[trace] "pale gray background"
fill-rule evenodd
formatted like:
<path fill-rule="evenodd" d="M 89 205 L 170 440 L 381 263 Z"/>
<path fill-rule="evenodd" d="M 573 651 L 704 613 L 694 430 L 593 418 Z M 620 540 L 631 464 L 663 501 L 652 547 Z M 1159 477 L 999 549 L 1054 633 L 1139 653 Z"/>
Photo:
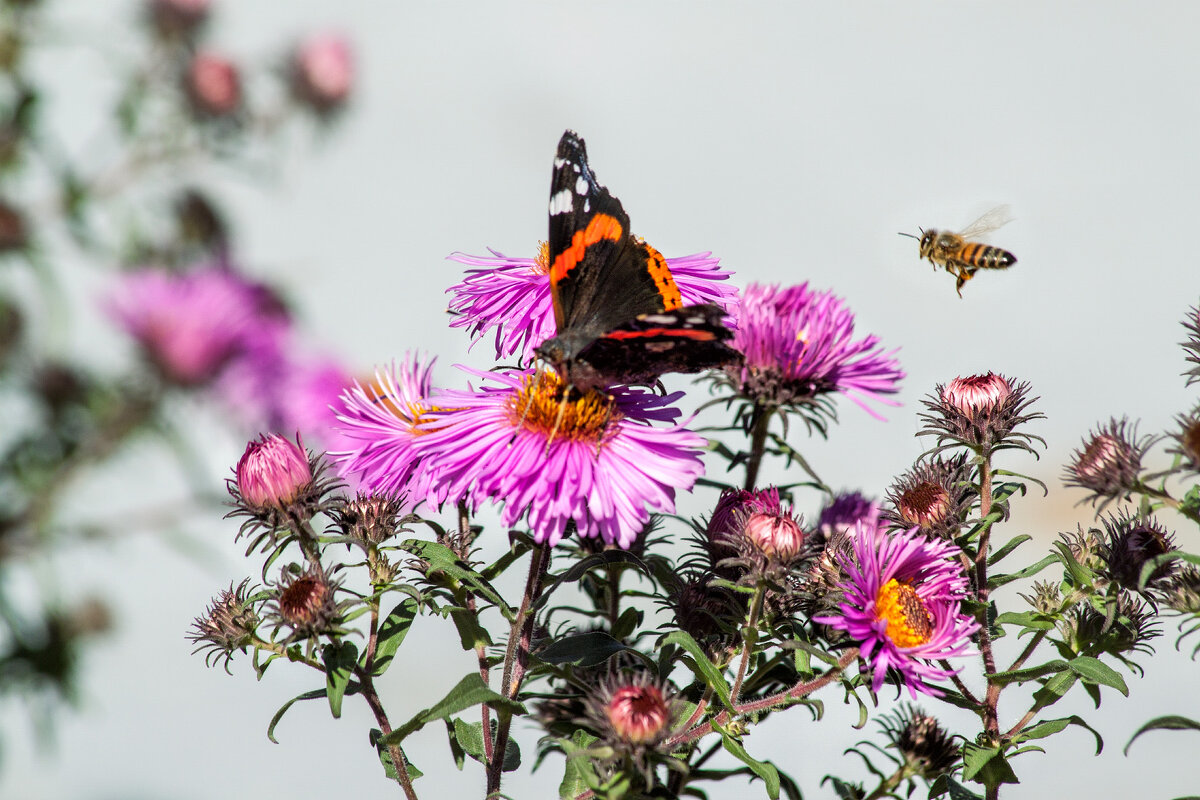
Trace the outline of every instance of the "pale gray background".
<path fill-rule="evenodd" d="M 861 326 L 896 347 L 909 376 L 891 423 L 878 423 L 847 402 L 830 442 L 804 447 L 829 483 L 878 493 L 920 450 L 915 412 L 935 382 L 990 369 L 1031 381 L 1049 420 L 1036 428 L 1051 444 L 1041 462 L 1014 457 L 1008 465 L 1049 482 L 1051 498 L 1025 501 L 1003 531 L 1048 537 L 1089 516 L 1057 479 L 1062 461 L 1095 422 L 1128 411 L 1158 431 L 1197 400 L 1183 385 L 1180 318 L 1200 297 L 1195 241 L 1200 134 L 1196 4 L 1160 2 L 1151 11 L 1120 3 L 863 3 L 844 8 L 809 2 L 440 3 L 326 2 L 221 4 L 212 39 L 237 55 L 268 57 L 292 34 L 332 24 L 356 40 L 362 78 L 355 102 L 328 149 L 295 147 L 277 186 L 218 171 L 208 177 L 234 204 L 242 258 L 261 274 L 289 284 L 317 342 L 362 370 L 417 346 L 441 353 L 440 381 L 457 380 L 447 365 L 466 359 L 464 336 L 446 327 L 444 290 L 461 272 L 443 257 L 452 250 L 530 253 L 543 236 L 551 154 L 565 126 L 584 134 L 599 178 L 623 200 L 637 230 L 669 256 L 711 249 L 744 281 L 811 282 L 845 296 Z M 261 684 L 240 664 L 231 679 L 191 656 L 183 632 L 217 590 L 254 569 L 243 565 L 231 526 L 204 517 L 188 522 L 183 539 L 135 529 L 118 544 L 81 548 L 55 563 L 66 597 L 108 593 L 118 607 L 120 630 L 86 654 L 79 712 L 62 716 L 48 751 L 38 748 L 18 704 L 6 702 L 0 796 L 19 798 L 395 797 L 366 742 L 367 712 L 353 699 L 338 722 L 317 702 L 294 708 L 269 744 L 265 725 L 281 702 L 318 684 L 298 669 L 274 668 Z M 1061 797 L 1069 771 L 1083 797 L 1170 797 L 1199 790 L 1194 733 L 1155 734 L 1124 759 L 1119 750 L 1139 723 L 1163 712 L 1200 717 L 1195 665 L 1173 654 L 1169 627 L 1146 681 L 1131 678 L 1134 701 L 1109 692 L 1098 714 L 1083 700 L 1053 714 L 1090 713 L 1107 739 L 1104 757 L 1094 760 L 1088 734 L 1068 732 L 1015 764 L 1025 783 L 1006 797 Z M 894 232 L 960 225 L 1002 201 L 1017 219 L 992 238 L 1021 259 L 1007 274 L 981 274 L 958 300 L 950 277 L 917 260 L 916 243 Z M 119 53 L 132 2 L 73 2 L 57 13 L 91 19 L 89 46 L 65 44 L 42 68 L 71 79 L 53 108 L 69 142 L 80 147 L 96 121 L 79 117 L 101 85 L 93 44 Z M 836 695 L 828 695 L 829 720 L 817 726 L 799 710 L 754 730 L 747 748 L 790 769 L 810 797 L 830 796 L 819 780 L 857 738 Z M 396 721 L 429 704 L 474 666 L 451 635 L 422 619 L 382 688 Z M 141 448 L 83 494 L 126 509 L 183 495 L 178 481 L 147 478 L 147 464 L 170 476 L 169 463 Z M 461 775 L 451 769 L 440 725 L 409 741 L 410 758 L 430 774 L 417 784 L 425 798 L 480 796 L 481 771 L 472 761 Z M 553 759 L 539 775 L 510 777 L 504 789 L 515 798 L 553 796 L 561 766 Z M 74 334 L 103 362 L 122 344 L 84 316 Z M 245 440 L 210 435 L 213 482 L 225 475 Z M 733 782 L 711 797 L 766 796 Z M 685 513 L 703 512 L 708 496 L 680 502 Z M 80 280 L 81 296 L 103 285 L 95 274 Z M 219 430 L 210 416 L 197 416 L 201 434 Z M 1196 531 L 1183 528 L 1183 545 L 1197 550 Z M 528 758 L 537 735 L 518 733 Z M 1019 711 L 1015 697 L 1001 711 L 1009 720 Z M 852 758 L 840 774 L 862 777 Z"/>

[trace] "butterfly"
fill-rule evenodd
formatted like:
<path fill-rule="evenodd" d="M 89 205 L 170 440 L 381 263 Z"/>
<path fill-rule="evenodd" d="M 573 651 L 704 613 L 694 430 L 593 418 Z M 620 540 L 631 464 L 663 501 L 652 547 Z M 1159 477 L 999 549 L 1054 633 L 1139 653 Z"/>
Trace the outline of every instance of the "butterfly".
<path fill-rule="evenodd" d="M 742 355 L 725 343 L 734 335 L 722 322 L 727 312 L 713 304 L 683 306 L 681 294 L 662 254 L 631 232 L 629 218 L 618 199 L 597 181 L 588 160 L 584 140 L 570 129 L 560 139 L 553 169 L 549 207 L 549 274 L 557 334 L 537 347 L 537 354 L 554 368 L 562 380 L 582 392 L 618 384 L 654 384 L 664 372 L 693 372 L 737 362 Z"/>

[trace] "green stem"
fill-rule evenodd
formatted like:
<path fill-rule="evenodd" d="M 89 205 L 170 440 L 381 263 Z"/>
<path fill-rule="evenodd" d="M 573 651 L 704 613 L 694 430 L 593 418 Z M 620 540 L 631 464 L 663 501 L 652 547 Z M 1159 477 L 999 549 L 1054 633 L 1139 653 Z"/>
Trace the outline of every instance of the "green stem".
<path fill-rule="evenodd" d="M 981 533 L 978 541 L 974 567 L 977 596 L 980 604 L 986 609 L 989 602 L 990 589 L 988 585 L 987 564 L 992 524 L 988 523 Z M 985 732 L 993 741 L 999 741 L 998 700 L 1003 687 L 999 682 L 989 678 L 983 704 L 982 713 Z M 981 453 L 980 476 L 980 519 L 987 519 L 991 511 L 992 499 L 992 476 L 991 451 Z M 990 675 L 996 673 L 995 658 L 985 609 L 985 617 L 979 632 L 979 642 L 985 673 Z"/>
<path fill-rule="evenodd" d="M 743 644 L 742 652 L 737 675 L 730 694 L 734 704 L 738 701 L 739 696 L 747 671 L 749 662 L 753 655 L 757 641 L 757 628 L 763 605 L 766 588 L 760 584 L 756 589 L 747 618 L 742 630 Z"/>
<path fill-rule="evenodd" d="M 751 431 L 750 451 L 746 461 L 746 471 L 745 490 L 750 491 L 756 487 L 760 467 L 765 450 L 765 445 L 769 430 L 770 421 L 774 413 L 773 409 L 765 409 L 760 406 L 756 405 L 753 412 L 755 416 Z"/>

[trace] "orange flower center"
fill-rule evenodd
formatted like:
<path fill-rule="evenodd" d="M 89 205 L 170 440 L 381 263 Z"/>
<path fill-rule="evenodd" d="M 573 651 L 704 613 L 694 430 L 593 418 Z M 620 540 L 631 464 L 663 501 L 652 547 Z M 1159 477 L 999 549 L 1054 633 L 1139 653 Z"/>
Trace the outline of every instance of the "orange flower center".
<path fill-rule="evenodd" d="M 526 379 L 520 391 L 513 395 L 509 405 L 509 415 L 514 424 L 545 435 L 550 439 L 564 438 L 576 441 L 601 441 L 610 422 L 620 418 L 610 397 L 596 390 L 581 393 L 563 383 L 555 372 L 543 371 Z"/>
<path fill-rule="evenodd" d="M 898 499 L 896 506 L 901 518 L 909 524 L 924 527 L 942 521 L 950 510 L 950 498 L 946 490 L 938 484 L 926 481 L 919 483 L 903 492 Z"/>
<path fill-rule="evenodd" d="M 933 618 L 916 591 L 908 584 L 891 579 L 881 589 L 876 601 L 877 618 L 887 621 L 887 637 L 898 647 L 907 648 L 926 643 L 933 633 Z"/>

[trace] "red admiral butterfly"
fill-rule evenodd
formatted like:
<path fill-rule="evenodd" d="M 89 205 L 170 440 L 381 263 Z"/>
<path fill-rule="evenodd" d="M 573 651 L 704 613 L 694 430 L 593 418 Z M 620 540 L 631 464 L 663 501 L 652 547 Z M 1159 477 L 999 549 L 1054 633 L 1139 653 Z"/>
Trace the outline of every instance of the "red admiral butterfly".
<path fill-rule="evenodd" d="M 549 272 L 557 335 L 538 346 L 537 353 L 552 365 L 562 379 L 579 390 L 601 389 L 613 384 L 652 384 L 665 372 L 694 372 L 738 361 L 742 355 L 724 343 L 734 334 L 721 323 L 727 313 L 713 303 L 683 307 L 681 295 L 661 253 L 629 232 L 629 219 L 619 200 L 597 181 L 588 163 L 584 140 L 568 129 L 561 138 L 554 163 L 549 210 Z"/>

